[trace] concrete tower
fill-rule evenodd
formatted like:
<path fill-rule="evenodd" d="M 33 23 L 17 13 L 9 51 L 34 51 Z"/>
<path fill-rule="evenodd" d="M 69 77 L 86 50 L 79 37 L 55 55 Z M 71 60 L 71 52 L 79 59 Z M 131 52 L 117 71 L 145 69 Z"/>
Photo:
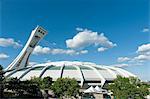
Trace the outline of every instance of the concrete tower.
<path fill-rule="evenodd" d="M 22 68 L 27 66 L 28 64 L 29 57 L 35 47 L 38 43 L 47 33 L 47 31 L 41 27 L 39 26 L 37 26 L 31 33 L 31 34 L 26 44 L 20 53 L 15 59 L 6 69 L 6 70 L 17 69 Z"/>

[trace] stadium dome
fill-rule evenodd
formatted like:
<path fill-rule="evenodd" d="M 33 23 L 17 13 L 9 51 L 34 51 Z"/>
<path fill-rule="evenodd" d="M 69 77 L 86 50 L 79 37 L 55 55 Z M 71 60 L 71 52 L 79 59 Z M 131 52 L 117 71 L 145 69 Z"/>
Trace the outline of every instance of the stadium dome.
<path fill-rule="evenodd" d="M 81 87 L 85 85 L 99 85 L 103 86 L 105 83 L 113 81 L 117 76 L 118 75 L 122 76 L 123 77 L 136 77 L 135 75 L 123 69 L 117 67 L 113 67 L 107 66 L 97 65 L 94 63 L 87 62 L 67 61 L 60 61 L 56 62 L 52 62 L 41 64 L 34 65 L 32 66 L 28 66 L 24 68 L 20 69 L 17 69 L 6 73 L 6 76 L 9 77 L 16 77 L 20 79 L 21 80 L 28 80 L 34 77 L 39 77 L 43 78 L 48 76 L 52 77 L 53 81 L 57 80 L 57 78 L 66 78 L 64 77 L 74 78 L 78 81 Z"/>

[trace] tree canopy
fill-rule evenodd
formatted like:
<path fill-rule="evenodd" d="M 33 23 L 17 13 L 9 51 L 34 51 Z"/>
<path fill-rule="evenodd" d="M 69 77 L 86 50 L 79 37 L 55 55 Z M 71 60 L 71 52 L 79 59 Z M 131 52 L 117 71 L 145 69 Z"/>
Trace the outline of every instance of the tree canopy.
<path fill-rule="evenodd" d="M 38 84 L 39 88 L 42 89 L 51 89 L 52 82 L 52 78 L 48 76 L 48 77 L 41 78 L 37 77 L 33 77 L 30 81 L 34 83 Z"/>
<path fill-rule="evenodd" d="M 10 97 L 41 97 L 42 95 L 40 91 L 40 89 L 37 84 L 32 82 L 33 81 L 28 80 L 22 81 L 16 78 L 8 78 L 10 79 L 6 79 L 5 84 L 5 88 L 6 90 L 10 90 L 16 94 Z"/>
<path fill-rule="evenodd" d="M 1 64 L 0 66 L 0 70 L 3 70 L 3 68 Z"/>
<path fill-rule="evenodd" d="M 4 88 L 4 77 L 3 68 L 1 64 L 0 67 L 0 98 L 3 98 Z"/>
<path fill-rule="evenodd" d="M 131 77 L 132 78 L 126 78 L 119 76 L 118 75 L 117 79 L 114 80 L 114 83 L 113 83 L 109 85 L 108 84 L 108 89 L 112 91 L 114 96 L 115 96 L 116 99 L 130 99 L 128 98 L 133 99 L 143 99 L 144 97 L 145 96 L 149 94 L 149 93 L 148 89 L 146 85 L 141 83 L 139 79 Z"/>
<path fill-rule="evenodd" d="M 79 87 L 78 83 L 75 79 L 67 78 L 59 78 L 53 83 L 52 88 L 52 89 L 57 97 L 62 97 L 60 98 L 65 97 L 76 97 L 79 93 Z"/>

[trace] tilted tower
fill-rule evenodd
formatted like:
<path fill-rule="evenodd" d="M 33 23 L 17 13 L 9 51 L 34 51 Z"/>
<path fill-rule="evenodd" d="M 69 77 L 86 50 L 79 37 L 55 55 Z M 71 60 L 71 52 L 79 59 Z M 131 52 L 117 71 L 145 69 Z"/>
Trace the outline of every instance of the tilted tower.
<path fill-rule="evenodd" d="M 20 53 L 15 59 L 6 69 L 7 70 L 15 69 L 19 69 L 27 66 L 28 65 L 28 61 L 31 54 L 33 50 L 38 43 L 47 33 L 47 31 L 41 27 L 39 26 L 37 26 L 31 33 L 31 34 L 26 44 Z"/>

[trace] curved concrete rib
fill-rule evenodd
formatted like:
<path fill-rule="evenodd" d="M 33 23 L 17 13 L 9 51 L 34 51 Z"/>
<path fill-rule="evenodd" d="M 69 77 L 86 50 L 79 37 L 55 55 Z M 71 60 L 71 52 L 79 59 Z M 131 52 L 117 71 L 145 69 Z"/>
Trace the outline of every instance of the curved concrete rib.
<path fill-rule="evenodd" d="M 42 66 L 36 66 L 31 68 L 30 68 L 25 71 L 19 78 L 20 79 L 23 77 L 29 72 L 35 68 L 40 67 L 44 67 Z"/>
<path fill-rule="evenodd" d="M 83 74 L 81 70 L 78 66 L 72 66 L 75 67 L 77 69 L 80 75 L 81 82 L 80 86 L 82 87 L 84 82 L 84 78 Z M 63 65 L 60 70 L 60 77 L 62 78 L 63 77 L 63 73 L 65 66 L 66 65 Z"/>
<path fill-rule="evenodd" d="M 78 71 L 80 75 L 81 82 L 80 85 L 82 87 L 85 80 L 84 77 L 82 70 L 78 67 L 80 66 L 74 66 Z"/>
<path fill-rule="evenodd" d="M 103 67 L 98 65 L 95 65 L 96 67 L 101 68 L 106 70 L 115 78 L 117 78 L 117 74 L 113 71 L 111 69 L 107 68 L 104 66 Z"/>
<path fill-rule="evenodd" d="M 60 70 L 60 78 L 62 78 L 63 74 L 63 72 L 65 65 L 63 65 Z"/>
<path fill-rule="evenodd" d="M 117 68 L 119 70 L 123 72 L 124 72 L 130 76 L 132 76 L 132 77 L 138 77 L 135 75 L 123 69 L 120 68 Z M 116 68 L 116 67 L 115 67 Z"/>
<path fill-rule="evenodd" d="M 103 87 L 103 85 L 104 85 L 106 80 L 95 67 L 88 65 L 82 65 L 88 67 L 94 70 L 97 74 L 101 80 L 101 87 Z"/>
<path fill-rule="evenodd" d="M 41 78 L 44 73 L 48 68 L 52 66 L 52 65 L 48 66 L 45 66 L 42 70 L 39 76 Z"/>
<path fill-rule="evenodd" d="M 129 77 L 129 75 L 128 75 L 121 70 L 117 69 L 119 68 L 112 67 L 108 67 L 107 65 L 107 69 L 108 68 L 115 70 L 121 74 L 125 77 Z"/>
<path fill-rule="evenodd" d="M 27 67 L 20 69 L 16 69 L 7 75 L 5 76 L 8 77 L 12 75 L 16 72 L 20 70 L 27 69 L 25 68 L 29 69 Z"/>

